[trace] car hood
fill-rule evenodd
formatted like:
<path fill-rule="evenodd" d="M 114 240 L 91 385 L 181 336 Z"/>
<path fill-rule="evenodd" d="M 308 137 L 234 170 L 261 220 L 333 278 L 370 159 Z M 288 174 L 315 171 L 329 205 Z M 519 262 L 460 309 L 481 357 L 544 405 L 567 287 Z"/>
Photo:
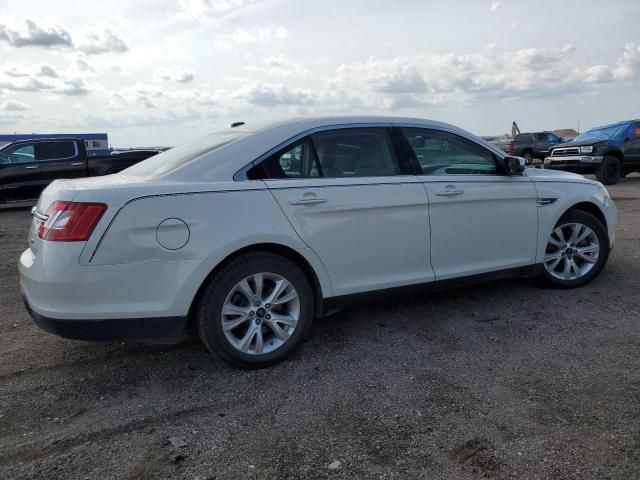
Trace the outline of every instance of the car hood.
<path fill-rule="evenodd" d="M 603 144 L 611 142 L 605 139 L 599 138 L 594 138 L 577 141 L 573 141 L 560 143 L 553 146 L 553 148 L 573 147 L 586 146 L 591 146 L 597 144 Z"/>
<path fill-rule="evenodd" d="M 598 182 L 588 179 L 581 175 L 564 171 L 534 168 L 527 168 L 525 171 L 526 176 L 535 181 L 559 181 L 575 183 L 598 184 Z"/>

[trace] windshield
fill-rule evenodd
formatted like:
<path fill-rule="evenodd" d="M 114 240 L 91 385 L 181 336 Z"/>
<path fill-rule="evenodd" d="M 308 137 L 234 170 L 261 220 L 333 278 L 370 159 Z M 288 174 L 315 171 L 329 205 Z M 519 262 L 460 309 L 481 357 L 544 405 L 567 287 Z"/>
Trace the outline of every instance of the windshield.
<path fill-rule="evenodd" d="M 208 153 L 246 134 L 246 132 L 237 131 L 239 132 L 219 132 L 213 133 L 165 151 L 134 165 L 123 171 L 123 173 L 136 176 L 159 176 L 175 169 L 204 154 Z"/>
<path fill-rule="evenodd" d="M 623 125 L 617 125 L 606 127 L 593 129 L 581 134 L 574 138 L 574 141 L 591 140 L 589 139 L 601 140 L 605 140 L 617 137 L 623 133 L 627 129 L 629 125 L 625 124 Z"/>

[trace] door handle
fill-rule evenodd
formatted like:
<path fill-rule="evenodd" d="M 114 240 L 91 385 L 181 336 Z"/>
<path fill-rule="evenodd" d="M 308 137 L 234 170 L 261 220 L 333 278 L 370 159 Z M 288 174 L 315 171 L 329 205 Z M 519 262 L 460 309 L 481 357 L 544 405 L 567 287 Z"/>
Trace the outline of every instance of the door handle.
<path fill-rule="evenodd" d="M 32 165 L 34 166 L 29 166 L 23 167 L 26 169 L 36 169 L 39 167 L 36 165 Z"/>
<path fill-rule="evenodd" d="M 299 197 L 293 197 L 289 198 L 289 203 L 292 205 L 301 205 L 318 204 L 327 202 L 327 198 L 317 196 L 316 193 L 308 192 Z"/>
<path fill-rule="evenodd" d="M 451 185 L 447 185 L 444 189 L 437 190 L 435 193 L 439 196 L 450 196 L 459 195 L 464 193 L 464 190 L 462 189 L 457 188 Z"/>
<path fill-rule="evenodd" d="M 78 166 L 83 165 L 83 162 L 75 162 L 73 163 L 69 164 L 72 166 Z"/>

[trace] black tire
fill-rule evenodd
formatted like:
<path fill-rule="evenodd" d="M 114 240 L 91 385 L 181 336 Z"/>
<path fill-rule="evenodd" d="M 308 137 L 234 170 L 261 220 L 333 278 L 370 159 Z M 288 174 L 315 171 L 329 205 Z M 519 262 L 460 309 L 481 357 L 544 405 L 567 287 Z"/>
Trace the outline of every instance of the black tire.
<path fill-rule="evenodd" d="M 231 260 L 212 276 L 207 283 L 196 309 L 195 319 L 200 339 L 208 350 L 227 363 L 242 368 L 263 368 L 285 360 L 302 342 L 309 334 L 314 314 L 314 295 L 308 279 L 302 270 L 293 262 L 281 256 L 266 252 L 251 252 Z M 241 280 L 249 276 L 261 272 L 267 272 L 284 277 L 296 290 L 300 304 L 300 312 L 297 325 L 288 340 L 271 352 L 263 354 L 252 354 L 242 352 L 232 345 L 226 337 L 222 327 L 222 310 L 226 297 Z"/>
<path fill-rule="evenodd" d="M 583 276 L 573 280 L 565 280 L 557 278 L 550 274 L 547 268 L 543 268 L 543 277 L 548 285 L 557 288 L 574 288 L 582 286 L 593 280 L 602 270 L 607 262 L 610 251 L 610 246 L 608 234 L 606 227 L 598 218 L 591 214 L 580 210 L 569 210 L 560 219 L 554 227 L 554 230 L 562 225 L 572 223 L 579 223 L 588 227 L 594 232 L 598 240 L 600 247 L 599 256 L 591 270 Z"/>
<path fill-rule="evenodd" d="M 597 180 L 606 185 L 612 185 L 618 182 L 622 175 L 622 166 L 619 159 L 613 156 L 606 156 L 600 166 L 595 172 Z"/>
<path fill-rule="evenodd" d="M 528 165 L 529 165 L 532 163 L 533 159 L 532 151 L 527 149 L 523 151 L 523 155 L 522 155 L 525 160 L 525 164 Z"/>

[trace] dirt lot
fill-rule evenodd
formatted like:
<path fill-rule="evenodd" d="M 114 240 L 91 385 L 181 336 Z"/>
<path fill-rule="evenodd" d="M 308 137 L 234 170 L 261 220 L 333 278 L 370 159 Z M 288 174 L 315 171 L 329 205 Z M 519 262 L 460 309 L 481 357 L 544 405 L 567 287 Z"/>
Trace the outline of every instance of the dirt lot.
<path fill-rule="evenodd" d="M 589 286 L 573 291 L 546 290 L 529 281 L 497 283 L 402 302 L 355 308 L 315 323 L 313 338 L 288 362 L 266 370 L 248 372 L 232 369 L 213 358 L 196 342 L 171 347 L 124 344 L 96 344 L 60 339 L 35 328 L 20 302 L 16 261 L 25 244 L 28 209 L 0 210 L 0 478 L 84 479 L 89 478 L 279 479 L 296 478 L 406 478 L 625 479 L 640 478 L 640 180 L 636 174 L 610 190 L 618 204 L 620 220 L 616 247 L 603 274 Z M 180 436 L 188 445 L 175 449 L 167 439 Z"/>

